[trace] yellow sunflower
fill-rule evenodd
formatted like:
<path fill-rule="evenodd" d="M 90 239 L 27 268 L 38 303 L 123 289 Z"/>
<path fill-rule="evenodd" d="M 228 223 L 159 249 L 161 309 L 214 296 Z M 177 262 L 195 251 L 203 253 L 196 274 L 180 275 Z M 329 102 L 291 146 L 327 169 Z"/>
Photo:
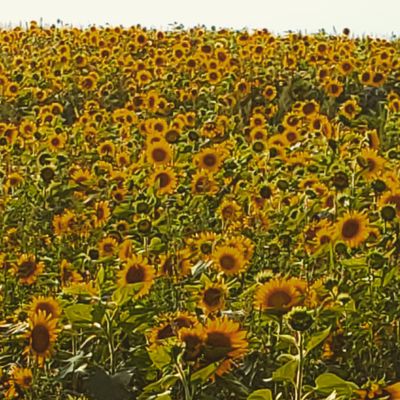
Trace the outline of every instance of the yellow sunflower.
<path fill-rule="evenodd" d="M 255 295 L 255 307 L 262 310 L 269 311 L 286 312 L 290 310 L 293 306 L 298 305 L 301 299 L 301 294 L 297 288 L 296 282 L 285 279 L 279 278 L 277 279 L 273 279 L 265 283 L 258 288 Z"/>
<path fill-rule="evenodd" d="M 200 296 L 199 306 L 203 309 L 204 312 L 208 314 L 213 312 L 218 311 L 223 309 L 225 303 L 225 299 L 227 296 L 228 290 L 225 284 L 223 282 L 219 283 L 210 283 L 201 291 Z"/>
<path fill-rule="evenodd" d="M 365 171 L 362 173 L 365 178 L 371 179 L 377 176 L 379 172 L 383 170 L 386 160 L 378 155 L 376 150 L 372 149 L 366 149 L 366 148 L 361 151 L 360 155 L 365 161 Z"/>
<path fill-rule="evenodd" d="M 387 205 L 391 204 L 395 207 L 396 211 L 398 217 L 400 217 L 400 188 L 393 187 L 391 191 L 388 192 L 381 197 L 379 201 L 379 205 L 381 208 Z"/>
<path fill-rule="evenodd" d="M 151 164 L 160 165 L 168 164 L 172 158 L 172 150 L 169 144 L 164 140 L 159 140 L 159 141 L 151 143 L 148 147 L 146 151 L 147 161 L 151 163 Z"/>
<path fill-rule="evenodd" d="M 238 273 L 242 271 L 246 268 L 246 261 L 243 254 L 236 248 L 229 246 L 223 245 L 217 247 L 214 251 L 212 255 L 213 260 L 215 265 L 217 269 L 223 272 L 228 275 L 233 275 Z"/>
<path fill-rule="evenodd" d="M 351 247 L 356 247 L 360 245 L 368 236 L 370 231 L 368 224 L 368 219 L 363 213 L 355 212 L 347 212 L 337 223 L 337 235 L 338 239 L 343 241 Z"/>
<path fill-rule="evenodd" d="M 202 170 L 197 172 L 192 178 L 191 187 L 192 194 L 197 195 L 201 195 L 206 194 L 210 195 L 214 194 L 218 191 L 218 187 L 212 175 L 206 170 Z"/>
<path fill-rule="evenodd" d="M 225 199 L 224 199 L 218 208 L 218 213 L 223 221 L 234 221 L 240 218 L 242 211 L 241 207 L 239 206 L 235 200 Z"/>
<path fill-rule="evenodd" d="M 16 265 L 14 267 L 14 271 L 16 275 L 19 279 L 19 283 L 29 285 L 36 281 L 39 274 L 43 271 L 44 267 L 44 262 L 37 262 L 35 255 L 31 254 L 22 254 L 19 258 Z"/>
<path fill-rule="evenodd" d="M 12 367 L 10 372 L 11 374 L 11 378 L 9 381 L 9 387 L 5 395 L 5 399 L 12 399 L 19 396 L 21 391 L 30 389 L 33 381 L 33 376 L 31 368 L 24 368 L 15 366 Z"/>
<path fill-rule="evenodd" d="M 39 311 L 43 311 L 46 315 L 50 315 L 53 320 L 59 317 L 61 313 L 61 309 L 59 304 L 57 300 L 52 297 L 38 296 L 39 297 L 34 296 L 32 300 L 30 306 L 30 312 L 31 318 L 35 313 L 36 315 Z"/>
<path fill-rule="evenodd" d="M 93 217 L 93 224 L 95 228 L 101 227 L 105 225 L 107 221 L 111 214 L 108 202 L 106 201 L 99 201 L 101 202 L 97 202 L 94 206 L 94 209 L 95 213 Z"/>
<path fill-rule="evenodd" d="M 200 151 L 194 158 L 194 160 L 199 167 L 199 168 L 204 169 L 212 173 L 217 172 L 219 169 L 224 159 L 223 154 L 219 149 L 213 148 L 205 148 Z"/>
<path fill-rule="evenodd" d="M 179 332 L 178 336 L 180 341 L 184 346 L 185 350 L 184 349 L 183 359 L 186 361 L 196 361 L 201 354 L 203 348 L 205 337 L 202 325 L 198 325 L 193 328 L 182 328 Z"/>
<path fill-rule="evenodd" d="M 210 260 L 216 243 L 219 237 L 215 232 L 210 232 L 206 231 L 206 232 L 197 233 L 192 237 L 188 238 L 186 241 L 189 248 L 194 254 L 205 260 Z"/>
<path fill-rule="evenodd" d="M 56 327 L 57 321 L 44 311 L 40 310 L 29 319 L 29 331 L 26 336 L 29 340 L 29 344 L 25 351 L 26 354 L 32 353 L 35 355 L 39 365 L 43 365 L 44 360 L 51 354 L 51 349 L 57 338 L 58 332 Z"/>
<path fill-rule="evenodd" d="M 158 194 L 171 194 L 175 191 L 177 184 L 177 176 L 173 169 L 168 167 L 169 168 L 157 168 L 150 176 L 149 182 L 150 186 L 155 187 Z"/>
<path fill-rule="evenodd" d="M 98 245 L 100 256 L 105 257 L 110 257 L 114 255 L 118 247 L 118 243 L 116 239 L 115 238 L 110 236 L 111 237 L 106 237 L 101 240 Z"/>
<path fill-rule="evenodd" d="M 147 294 L 154 282 L 155 271 L 153 266 L 149 265 L 145 259 L 140 255 L 132 255 L 130 259 L 126 262 L 122 270 L 118 274 L 119 279 L 117 285 L 120 287 L 127 287 L 132 284 L 142 283 L 141 288 L 136 292 L 135 297 L 139 298 Z"/>
<path fill-rule="evenodd" d="M 204 360 L 207 364 L 217 362 L 221 362 L 221 363 L 216 372 L 219 377 L 230 370 L 234 360 L 241 358 L 246 354 L 248 347 L 248 342 L 246 338 L 247 333 L 245 330 L 241 330 L 239 323 L 232 321 L 225 317 L 209 320 L 204 328 Z"/>

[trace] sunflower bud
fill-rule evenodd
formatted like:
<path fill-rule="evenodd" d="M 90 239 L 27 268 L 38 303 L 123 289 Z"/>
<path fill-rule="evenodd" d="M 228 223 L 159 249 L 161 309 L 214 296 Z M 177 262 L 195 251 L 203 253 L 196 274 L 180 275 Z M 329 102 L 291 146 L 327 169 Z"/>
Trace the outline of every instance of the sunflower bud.
<path fill-rule="evenodd" d="M 389 205 L 385 205 L 381 210 L 381 213 L 380 213 L 383 220 L 388 221 L 392 221 L 396 216 L 396 210 L 393 206 Z"/>
<path fill-rule="evenodd" d="M 386 186 L 385 182 L 379 179 L 377 180 L 376 180 L 372 183 L 372 187 L 375 192 L 380 193 L 381 193 L 386 190 L 387 186 Z"/>
<path fill-rule="evenodd" d="M 290 328 L 295 331 L 303 332 L 309 329 L 313 323 L 314 319 L 311 312 L 304 307 L 294 307 L 287 315 L 287 322 Z"/>
<path fill-rule="evenodd" d="M 334 175 L 332 185 L 338 190 L 342 190 L 349 186 L 349 183 L 347 174 L 343 172 L 339 171 Z"/>
<path fill-rule="evenodd" d="M 55 172 L 53 168 L 49 167 L 45 167 L 41 169 L 40 174 L 41 177 L 46 184 L 50 183 L 53 179 L 55 175 Z"/>

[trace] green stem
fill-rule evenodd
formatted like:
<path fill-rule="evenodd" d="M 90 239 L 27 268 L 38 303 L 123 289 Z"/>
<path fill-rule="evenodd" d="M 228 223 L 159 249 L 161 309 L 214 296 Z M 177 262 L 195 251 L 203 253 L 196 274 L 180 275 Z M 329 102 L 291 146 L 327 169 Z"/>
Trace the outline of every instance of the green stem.
<path fill-rule="evenodd" d="M 299 332 L 298 346 L 299 354 L 299 365 L 297 371 L 296 381 L 295 394 L 295 400 L 301 400 L 302 394 L 303 371 L 304 363 L 304 340 L 303 336 L 301 332 Z"/>

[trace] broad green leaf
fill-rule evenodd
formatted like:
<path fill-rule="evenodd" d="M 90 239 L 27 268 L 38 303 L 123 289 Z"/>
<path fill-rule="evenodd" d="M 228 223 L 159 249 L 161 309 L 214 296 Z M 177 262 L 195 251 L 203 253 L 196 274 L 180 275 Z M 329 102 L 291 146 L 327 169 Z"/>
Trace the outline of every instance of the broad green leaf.
<path fill-rule="evenodd" d="M 92 315 L 91 313 L 93 309 L 93 305 L 87 304 L 81 304 L 77 303 L 68 307 L 66 307 L 64 311 L 66 315 L 70 322 L 91 322 L 92 320 Z"/>
<path fill-rule="evenodd" d="M 335 390 L 338 395 L 351 396 L 354 389 L 358 389 L 358 386 L 352 382 L 346 381 L 336 375 L 332 373 L 326 373 L 319 375 L 316 379 L 316 391 L 323 395 L 330 395 Z"/>
<path fill-rule="evenodd" d="M 253 392 L 248 396 L 247 400 L 273 400 L 271 391 L 268 389 L 261 389 Z"/>
<path fill-rule="evenodd" d="M 164 366 L 168 365 L 171 361 L 171 356 L 168 350 L 165 346 L 159 346 L 158 348 L 154 350 L 149 352 L 150 359 L 151 359 L 153 363 L 158 369 L 162 369 Z"/>
<path fill-rule="evenodd" d="M 306 345 L 306 353 L 308 353 L 320 344 L 328 337 L 330 333 L 331 327 L 328 327 L 328 328 L 320 332 L 313 334 Z"/>
<path fill-rule="evenodd" d="M 112 300 L 119 306 L 123 305 L 124 304 L 133 298 L 135 293 L 140 290 L 143 284 L 142 282 L 137 282 L 139 283 L 129 284 L 129 285 L 125 287 L 117 288 L 114 292 L 112 296 Z"/>
<path fill-rule="evenodd" d="M 296 373 L 298 365 L 298 360 L 297 358 L 288 362 L 273 372 L 272 377 L 273 380 L 277 380 L 279 381 L 283 380 L 285 381 L 289 381 L 294 384 L 295 378 Z"/>
<path fill-rule="evenodd" d="M 219 363 L 213 363 L 195 372 L 191 377 L 191 382 L 194 383 L 205 383 L 212 374 L 218 369 L 219 365 Z"/>

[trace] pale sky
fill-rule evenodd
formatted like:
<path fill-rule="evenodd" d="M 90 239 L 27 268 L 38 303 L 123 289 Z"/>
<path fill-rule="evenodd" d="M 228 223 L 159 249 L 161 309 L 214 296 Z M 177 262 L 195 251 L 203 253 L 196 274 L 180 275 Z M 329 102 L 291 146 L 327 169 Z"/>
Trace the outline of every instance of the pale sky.
<path fill-rule="evenodd" d="M 167 29 L 172 23 L 177 22 L 187 27 L 203 24 L 207 26 L 225 27 L 238 29 L 245 28 L 266 28 L 275 33 L 280 33 L 290 30 L 295 31 L 300 30 L 312 33 L 324 28 L 328 33 L 341 32 L 344 27 L 348 27 L 356 35 L 368 34 L 389 37 L 393 33 L 400 37 L 400 0 L 197 0 L 96 0 L 0 0 L 0 25 L 18 25 L 34 19 L 38 21 L 42 18 L 43 23 L 48 24 L 56 23 L 59 18 L 65 23 L 77 26 L 86 26 L 91 24 L 102 25 L 108 24 L 129 26 L 139 24 L 143 26 Z"/>

